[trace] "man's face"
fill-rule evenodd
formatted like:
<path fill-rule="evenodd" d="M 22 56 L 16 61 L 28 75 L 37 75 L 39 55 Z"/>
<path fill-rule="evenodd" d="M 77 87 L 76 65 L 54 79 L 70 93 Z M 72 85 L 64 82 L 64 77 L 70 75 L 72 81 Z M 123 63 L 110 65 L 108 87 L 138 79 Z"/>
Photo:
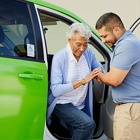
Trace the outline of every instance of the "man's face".
<path fill-rule="evenodd" d="M 99 35 L 100 35 L 101 38 L 103 43 L 106 43 L 111 47 L 116 43 L 117 39 L 117 33 L 113 27 L 112 31 L 108 31 L 104 28 L 106 27 L 104 25 L 103 27 L 97 30 Z"/>
<path fill-rule="evenodd" d="M 88 40 L 84 37 L 78 34 L 78 33 L 76 34 L 75 34 L 74 38 L 70 39 L 68 39 L 68 41 L 71 47 L 73 53 L 76 59 L 79 60 L 79 59 L 85 50 L 87 49 L 88 45 Z"/>

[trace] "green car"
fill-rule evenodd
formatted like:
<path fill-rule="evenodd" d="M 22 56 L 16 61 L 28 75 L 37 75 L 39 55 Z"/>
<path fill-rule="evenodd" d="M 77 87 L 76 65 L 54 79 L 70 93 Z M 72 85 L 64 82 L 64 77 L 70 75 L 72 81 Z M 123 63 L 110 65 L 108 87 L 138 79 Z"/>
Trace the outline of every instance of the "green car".
<path fill-rule="evenodd" d="M 88 25 L 92 32 L 92 36 L 89 42 L 89 47 L 91 47 L 102 64 L 107 71 L 109 70 L 110 61 L 110 57 L 112 53 L 112 49 L 107 45 L 102 43 L 96 31 L 80 18 L 71 12 L 46 2 L 43 0 L 1 0 L 0 3 L 0 140 L 70 140 L 71 136 L 69 135 L 68 130 L 61 125 L 58 118 L 52 117 L 52 122 L 49 127 L 46 122 L 47 113 L 48 87 L 50 76 L 51 63 L 54 53 L 55 53 L 66 45 L 67 41 L 65 35 L 68 26 L 75 22 L 82 22 Z M 110 87 L 104 84 L 99 84 L 94 80 L 93 91 L 94 96 L 93 103 L 94 110 L 93 111 L 96 128 L 93 139 L 104 140 L 108 138 L 113 139 L 112 127 L 113 121 L 113 116 L 115 104 L 112 100 Z"/>

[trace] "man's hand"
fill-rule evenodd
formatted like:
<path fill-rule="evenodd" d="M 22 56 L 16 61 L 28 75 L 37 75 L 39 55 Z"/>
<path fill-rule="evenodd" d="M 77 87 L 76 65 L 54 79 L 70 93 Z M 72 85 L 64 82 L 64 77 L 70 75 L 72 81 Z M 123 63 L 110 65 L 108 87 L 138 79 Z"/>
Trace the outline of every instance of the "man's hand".
<path fill-rule="evenodd" d="M 102 83 L 102 81 L 98 76 L 97 74 L 96 78 L 95 78 L 98 83 Z"/>

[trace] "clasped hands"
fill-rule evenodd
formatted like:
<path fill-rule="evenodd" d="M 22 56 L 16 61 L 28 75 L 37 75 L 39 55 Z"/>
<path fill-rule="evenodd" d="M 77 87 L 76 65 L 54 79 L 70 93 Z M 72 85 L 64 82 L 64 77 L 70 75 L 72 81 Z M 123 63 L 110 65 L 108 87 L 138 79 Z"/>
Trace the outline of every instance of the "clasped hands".
<path fill-rule="evenodd" d="M 93 79 L 97 79 L 95 80 L 99 83 L 102 83 L 101 79 L 97 76 L 101 73 L 102 73 L 102 69 L 100 68 L 96 68 L 85 78 L 87 82 L 87 83 L 91 81 Z"/>

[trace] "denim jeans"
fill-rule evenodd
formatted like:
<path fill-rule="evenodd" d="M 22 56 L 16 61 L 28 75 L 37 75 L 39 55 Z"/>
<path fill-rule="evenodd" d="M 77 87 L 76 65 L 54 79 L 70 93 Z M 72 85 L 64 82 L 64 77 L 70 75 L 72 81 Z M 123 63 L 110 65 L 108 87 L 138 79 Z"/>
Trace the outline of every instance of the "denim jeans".
<path fill-rule="evenodd" d="M 72 136 L 71 140 L 92 140 L 93 135 L 95 128 L 96 125 L 95 124 L 94 120 L 91 118 L 81 110 L 77 109 L 73 104 L 69 103 L 67 104 L 56 104 L 55 108 L 54 109 L 53 114 L 54 114 L 62 120 L 68 125 L 68 129 L 70 129 L 70 132 Z"/>

